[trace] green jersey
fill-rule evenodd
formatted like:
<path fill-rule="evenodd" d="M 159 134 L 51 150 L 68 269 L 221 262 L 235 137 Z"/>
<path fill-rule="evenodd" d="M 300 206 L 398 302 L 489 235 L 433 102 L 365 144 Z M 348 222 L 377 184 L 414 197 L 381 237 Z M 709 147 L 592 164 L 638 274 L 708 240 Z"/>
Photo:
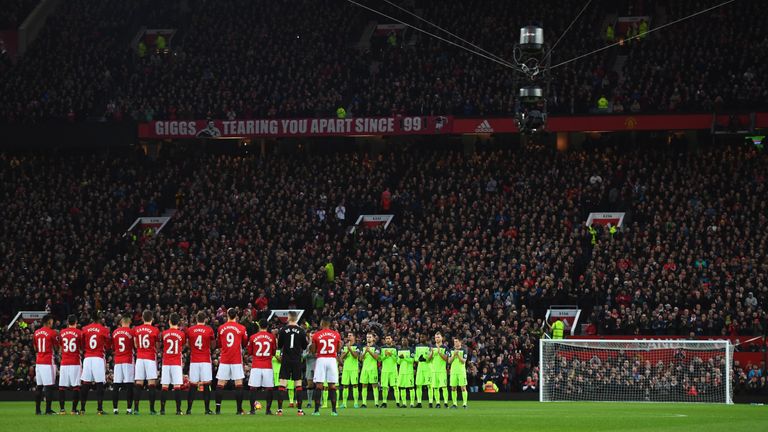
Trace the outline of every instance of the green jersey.
<path fill-rule="evenodd" d="M 360 350 L 362 357 L 362 371 L 369 371 L 374 370 L 378 373 L 378 360 L 372 355 L 379 355 L 380 351 L 379 348 L 374 345 L 369 347 L 365 346 Z"/>
<path fill-rule="evenodd" d="M 414 361 L 413 352 L 410 348 L 406 347 L 398 350 L 397 354 L 398 358 L 399 372 L 400 375 L 408 375 L 413 376 L 414 372 Z"/>
<path fill-rule="evenodd" d="M 444 345 L 440 347 L 432 346 L 431 349 L 433 353 L 432 360 L 432 367 L 434 373 L 445 373 L 447 369 L 447 361 L 442 358 L 439 354 L 441 353 L 445 355 L 448 352 Z"/>
<path fill-rule="evenodd" d="M 275 354 L 272 358 L 272 367 L 275 375 L 277 376 L 279 373 L 281 365 L 281 362 L 276 359 L 281 356 L 281 352 L 280 350 L 276 350 Z"/>
<path fill-rule="evenodd" d="M 348 371 L 350 372 L 359 370 L 359 359 L 354 356 L 359 354 L 360 350 L 357 346 L 344 346 L 341 350 L 341 355 L 343 356 L 346 354 L 343 361 L 343 369 L 346 373 Z"/>
<path fill-rule="evenodd" d="M 387 373 L 397 373 L 397 348 L 390 346 L 386 346 L 381 348 L 381 368 L 382 374 Z"/>
<path fill-rule="evenodd" d="M 451 361 L 450 367 L 450 371 L 451 375 L 458 374 L 466 374 L 466 361 L 468 357 L 468 350 L 463 347 L 462 349 L 454 350 L 450 352 L 449 360 Z M 453 357 L 456 352 L 456 357 Z M 460 361 L 461 358 L 464 362 Z"/>
<path fill-rule="evenodd" d="M 415 347 L 414 354 L 414 358 L 417 363 L 422 363 L 429 364 L 431 360 L 428 360 L 430 347 L 426 345 L 419 345 Z"/>

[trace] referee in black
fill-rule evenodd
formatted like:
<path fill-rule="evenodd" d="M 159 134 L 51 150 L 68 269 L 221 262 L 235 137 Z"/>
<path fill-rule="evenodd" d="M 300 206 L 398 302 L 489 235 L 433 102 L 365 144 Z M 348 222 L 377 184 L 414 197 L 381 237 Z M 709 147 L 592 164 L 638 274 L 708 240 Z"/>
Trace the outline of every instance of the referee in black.
<path fill-rule="evenodd" d="M 278 400 L 278 408 L 277 415 L 282 417 L 282 408 L 283 402 L 287 395 L 286 388 L 286 384 L 289 379 L 295 381 L 295 391 L 298 408 L 298 415 L 303 417 L 302 402 L 302 394 L 303 390 L 302 385 L 302 354 L 308 345 L 307 335 L 304 329 L 298 326 L 298 314 L 295 312 L 289 312 L 288 317 L 288 324 L 281 329 L 278 334 L 277 341 L 278 348 L 281 352 L 282 361 L 279 375 Z"/>

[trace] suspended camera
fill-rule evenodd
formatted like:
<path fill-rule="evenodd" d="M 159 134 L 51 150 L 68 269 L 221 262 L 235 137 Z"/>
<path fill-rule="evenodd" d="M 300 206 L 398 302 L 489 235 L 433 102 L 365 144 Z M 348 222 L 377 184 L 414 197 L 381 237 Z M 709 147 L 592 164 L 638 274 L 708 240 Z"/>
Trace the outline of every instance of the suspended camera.
<path fill-rule="evenodd" d="M 549 68 L 551 64 L 551 58 L 548 47 L 545 43 L 543 29 L 537 26 L 525 26 L 520 29 L 519 43 L 515 47 L 515 56 L 514 61 L 519 70 L 514 76 L 514 88 L 519 91 L 515 111 L 515 117 L 518 128 L 521 133 L 534 133 L 545 130 L 547 115 L 547 101 L 546 97 L 549 91 L 551 79 Z"/>

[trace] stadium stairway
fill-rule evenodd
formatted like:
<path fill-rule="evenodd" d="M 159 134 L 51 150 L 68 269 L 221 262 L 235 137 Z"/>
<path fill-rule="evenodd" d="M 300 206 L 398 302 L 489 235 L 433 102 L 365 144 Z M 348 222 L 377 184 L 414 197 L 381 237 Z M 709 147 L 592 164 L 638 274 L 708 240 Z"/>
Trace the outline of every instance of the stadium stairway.
<path fill-rule="evenodd" d="M 356 48 L 362 50 L 366 50 L 370 49 L 370 39 L 374 32 L 377 23 L 373 20 L 367 22 L 362 32 L 359 40 L 357 44 L 356 43 Z"/>

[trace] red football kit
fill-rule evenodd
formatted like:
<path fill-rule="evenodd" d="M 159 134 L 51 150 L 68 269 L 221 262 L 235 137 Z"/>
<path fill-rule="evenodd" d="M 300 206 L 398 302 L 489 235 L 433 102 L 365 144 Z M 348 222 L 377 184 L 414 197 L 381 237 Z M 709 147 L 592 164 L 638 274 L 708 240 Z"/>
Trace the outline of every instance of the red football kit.
<path fill-rule="evenodd" d="M 330 329 L 323 329 L 314 333 L 312 337 L 312 342 L 316 349 L 315 353 L 317 358 L 336 358 L 341 344 L 341 337 L 339 333 Z"/>
<path fill-rule="evenodd" d="M 163 366 L 182 366 L 182 350 L 183 346 L 186 341 L 186 337 L 185 333 L 178 329 L 172 329 L 174 328 L 163 331 L 162 335 L 163 347 Z"/>
<path fill-rule="evenodd" d="M 218 335 L 218 344 L 221 349 L 220 364 L 242 364 L 242 348 L 247 344 L 247 332 L 244 326 L 235 322 L 228 322 L 218 327 L 217 331 Z"/>
<path fill-rule="evenodd" d="M 275 337 L 271 332 L 265 331 L 260 331 L 253 335 L 252 335 L 248 343 L 247 350 L 252 357 L 252 368 L 265 369 L 272 369 L 272 358 L 275 354 L 276 350 L 276 341 Z"/>
<path fill-rule="evenodd" d="M 215 338 L 214 332 L 212 328 L 208 326 L 198 324 L 187 329 L 186 333 L 190 349 L 190 363 L 211 363 L 211 345 Z"/>
<path fill-rule="evenodd" d="M 104 358 L 106 349 L 109 348 L 111 340 L 110 331 L 102 325 L 97 323 L 93 323 L 82 328 L 83 339 L 83 343 L 85 351 L 85 358 L 93 357 Z"/>
<path fill-rule="evenodd" d="M 61 366 L 77 366 L 81 365 L 81 359 L 80 355 L 82 348 L 83 337 L 80 329 L 67 327 L 69 328 L 62 329 L 59 335 L 59 341 L 62 353 Z"/>
<path fill-rule="evenodd" d="M 156 347 L 157 339 L 160 333 L 157 327 L 155 327 L 150 324 L 143 324 L 133 328 L 134 338 L 134 343 L 136 347 L 137 355 L 137 359 L 140 359 L 156 361 Z"/>
<path fill-rule="evenodd" d="M 48 327 L 42 327 L 34 332 L 34 345 L 36 352 L 36 364 L 41 365 L 54 365 L 53 356 L 53 351 L 58 339 L 58 333 L 54 330 Z"/>
<path fill-rule="evenodd" d="M 112 343 L 114 351 L 114 361 L 115 365 L 120 364 L 133 364 L 134 342 L 134 331 L 128 327 L 119 327 L 112 332 Z"/>

